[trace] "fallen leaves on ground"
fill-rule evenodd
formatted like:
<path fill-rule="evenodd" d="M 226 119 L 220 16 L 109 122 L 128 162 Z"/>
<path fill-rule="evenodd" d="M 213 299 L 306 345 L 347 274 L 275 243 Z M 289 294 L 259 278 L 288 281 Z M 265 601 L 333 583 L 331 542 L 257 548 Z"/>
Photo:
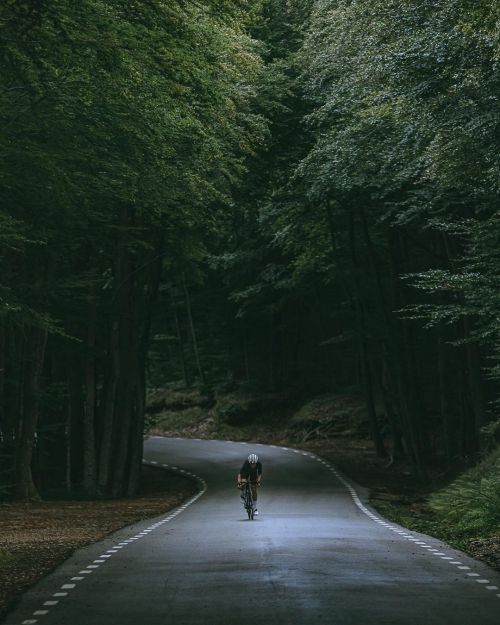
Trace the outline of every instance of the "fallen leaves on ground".
<path fill-rule="evenodd" d="M 196 491 L 194 484 L 185 478 L 166 471 L 145 466 L 143 474 L 143 489 L 140 495 L 131 499 L 84 501 L 48 501 L 33 503 L 0 503 L 0 620 L 22 592 L 69 557 L 76 549 L 100 540 L 110 533 L 135 522 L 161 514 L 177 506 Z"/>

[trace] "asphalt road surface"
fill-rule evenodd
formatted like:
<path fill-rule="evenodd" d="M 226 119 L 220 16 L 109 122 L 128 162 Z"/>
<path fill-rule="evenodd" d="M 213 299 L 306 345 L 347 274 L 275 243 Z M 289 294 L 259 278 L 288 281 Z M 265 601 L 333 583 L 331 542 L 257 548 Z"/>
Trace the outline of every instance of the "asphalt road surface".
<path fill-rule="evenodd" d="M 227 442 L 153 438 L 145 442 L 146 461 L 169 466 L 198 476 L 201 493 L 175 511 L 115 533 L 102 542 L 79 551 L 73 557 L 29 591 L 5 622 L 9 625 L 273 625 L 500 625 L 500 574 L 439 541 L 404 529 L 383 519 L 365 504 L 362 491 L 353 489 L 332 465 L 309 453 L 278 447 Z M 250 451 L 258 454 L 264 465 L 263 485 L 259 492 L 259 516 L 252 522 L 247 518 L 235 486 L 235 476 Z"/>

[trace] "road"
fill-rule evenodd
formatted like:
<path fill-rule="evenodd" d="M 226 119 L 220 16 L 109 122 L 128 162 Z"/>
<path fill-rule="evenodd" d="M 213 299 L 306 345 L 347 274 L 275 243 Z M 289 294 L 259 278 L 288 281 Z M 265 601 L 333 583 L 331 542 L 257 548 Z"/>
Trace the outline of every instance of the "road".
<path fill-rule="evenodd" d="M 145 443 L 145 459 L 153 464 L 170 466 L 198 477 L 201 492 L 176 510 L 117 532 L 100 543 L 83 549 L 25 594 L 18 607 L 6 618 L 6 625 L 221 625 L 498 625 L 500 621 L 500 574 L 437 540 L 409 531 L 383 519 L 366 505 L 361 489 L 354 490 L 330 463 L 305 452 L 278 447 L 238 443 L 150 437 Z M 264 465 L 264 479 L 259 501 L 260 516 L 253 521 L 247 519 L 235 488 L 235 475 L 250 451 L 258 454 Z"/>

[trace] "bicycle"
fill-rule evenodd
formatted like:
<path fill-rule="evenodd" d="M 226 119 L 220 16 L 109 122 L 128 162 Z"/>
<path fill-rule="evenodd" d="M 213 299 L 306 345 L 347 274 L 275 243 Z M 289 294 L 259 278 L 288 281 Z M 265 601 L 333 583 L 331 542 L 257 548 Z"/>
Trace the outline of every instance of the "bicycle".
<path fill-rule="evenodd" d="M 243 500 L 243 505 L 247 513 L 249 520 L 254 520 L 254 501 L 252 489 L 253 484 L 249 481 L 244 481 L 242 487 L 242 494 L 241 496 Z"/>

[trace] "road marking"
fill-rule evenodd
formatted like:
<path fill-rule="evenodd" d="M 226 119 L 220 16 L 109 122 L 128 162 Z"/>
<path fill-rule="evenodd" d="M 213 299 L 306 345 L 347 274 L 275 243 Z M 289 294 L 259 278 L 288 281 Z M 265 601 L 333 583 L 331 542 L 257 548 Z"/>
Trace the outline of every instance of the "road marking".
<path fill-rule="evenodd" d="M 153 524 L 138 534 L 120 542 L 109 549 L 91 564 L 87 565 L 86 569 L 79 571 L 79 575 L 87 575 L 99 568 L 100 564 L 104 563 L 115 553 L 131 544 L 135 541 L 148 536 L 155 529 L 161 527 L 163 523 L 169 522 L 198 500 L 207 490 L 207 482 L 202 478 L 193 474 L 189 473 L 198 483 L 201 487 L 197 494 L 184 503 L 173 513 Z M 162 467 L 182 473 L 186 474 L 185 470 L 162 463 Z M 61 586 L 61 590 L 71 590 L 76 587 L 76 583 L 66 583 Z M 69 592 L 56 592 L 51 596 L 63 598 L 68 596 Z M 36 619 L 29 619 L 22 622 L 22 625 L 33 625 L 39 621 Z M 50 606 L 57 605 L 59 601 L 48 600 L 43 603 L 44 606 Z M 39 616 L 48 614 L 48 610 L 38 610 L 32 614 Z M 70 581 L 82 581 L 86 577 L 77 576 L 73 576 Z M 143 464 L 159 465 L 158 461 L 144 461 Z"/>
<path fill-rule="evenodd" d="M 409 533 L 399 529 L 393 526 L 370 511 L 361 501 L 354 487 L 338 472 L 334 466 L 320 459 L 327 468 L 332 472 L 348 491 L 357 507 L 361 511 L 373 521 L 393 531 L 403 538 L 418 545 L 432 554 L 464 571 L 470 570 L 470 566 L 463 566 L 461 562 L 454 559 L 438 549 L 432 548 L 425 542 Z M 476 579 L 477 582 L 483 584 L 490 584 L 489 580 L 483 579 L 480 580 Z M 483 587 L 489 590 L 498 590 L 498 587 L 492 585 Z M 479 573 L 466 573 L 470 577 L 480 577 Z M 310 454 L 310 457 L 318 459 L 314 454 Z M 500 594 L 495 595 L 500 599 Z"/>

